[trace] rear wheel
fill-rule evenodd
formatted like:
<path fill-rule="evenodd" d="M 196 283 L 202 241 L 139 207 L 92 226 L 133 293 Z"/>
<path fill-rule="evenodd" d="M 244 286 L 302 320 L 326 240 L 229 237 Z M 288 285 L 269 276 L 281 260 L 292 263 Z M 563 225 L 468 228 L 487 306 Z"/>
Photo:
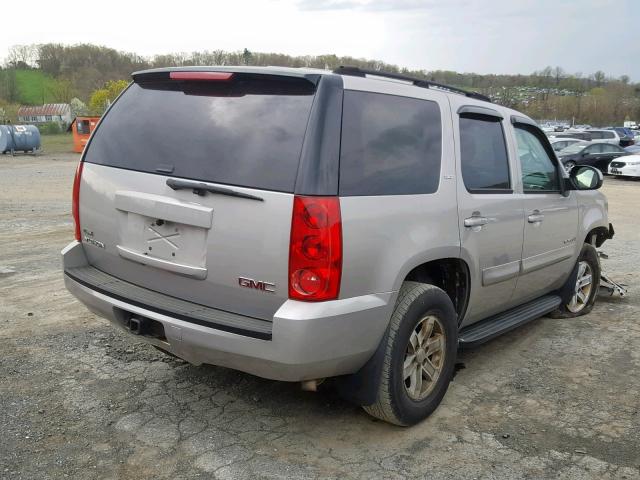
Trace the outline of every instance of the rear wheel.
<path fill-rule="evenodd" d="M 582 248 L 580 255 L 577 262 L 577 275 L 575 279 L 575 284 L 570 285 L 572 294 L 569 301 L 550 314 L 554 318 L 572 318 L 589 313 L 592 309 L 595 303 L 600 281 L 600 266 L 596 249 L 590 244 L 585 243 Z M 573 282 L 573 277 L 569 280 Z"/>
<path fill-rule="evenodd" d="M 564 165 L 566 171 L 569 172 L 571 171 L 574 166 L 575 168 L 576 163 L 573 161 L 567 161 Z"/>
<path fill-rule="evenodd" d="M 445 394 L 453 374 L 457 349 L 457 317 L 451 300 L 443 290 L 434 286 L 415 282 L 405 282 L 402 286 L 390 324 L 383 340 L 386 348 L 376 401 L 372 405 L 363 407 L 370 415 L 394 424 L 406 426 L 415 424 L 429 415 L 436 409 Z"/>

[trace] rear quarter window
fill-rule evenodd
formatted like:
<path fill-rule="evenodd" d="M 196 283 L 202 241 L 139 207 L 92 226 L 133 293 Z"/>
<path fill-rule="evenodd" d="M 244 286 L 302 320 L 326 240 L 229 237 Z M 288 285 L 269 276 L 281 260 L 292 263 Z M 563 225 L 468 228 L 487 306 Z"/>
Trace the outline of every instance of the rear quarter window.
<path fill-rule="evenodd" d="M 433 101 L 368 92 L 344 91 L 341 144 L 339 192 L 343 196 L 398 195 L 434 193 L 438 188 L 440 172 L 442 141 L 441 113 L 438 104 Z"/>

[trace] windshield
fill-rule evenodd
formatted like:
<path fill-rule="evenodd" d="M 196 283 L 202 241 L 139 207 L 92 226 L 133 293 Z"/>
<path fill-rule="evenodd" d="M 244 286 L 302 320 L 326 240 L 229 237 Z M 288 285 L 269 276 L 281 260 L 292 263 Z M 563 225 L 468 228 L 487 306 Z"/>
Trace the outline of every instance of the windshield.
<path fill-rule="evenodd" d="M 259 75 L 227 82 L 190 82 L 158 81 L 132 85 L 113 106 L 96 131 L 85 156 L 87 162 L 137 171 L 275 191 L 293 192 L 302 145 L 316 87 L 306 80 L 265 75 Z"/>

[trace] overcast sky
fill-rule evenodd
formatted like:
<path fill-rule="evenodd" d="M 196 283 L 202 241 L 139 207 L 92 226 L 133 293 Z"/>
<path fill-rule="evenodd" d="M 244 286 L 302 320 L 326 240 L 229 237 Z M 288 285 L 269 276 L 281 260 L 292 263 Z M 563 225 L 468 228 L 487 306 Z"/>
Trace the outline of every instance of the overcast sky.
<path fill-rule="evenodd" d="M 196 1 L 184 0 L 177 2 L 126 0 L 111 0 L 107 2 L 58 2 L 34 0 L 22 4 L 12 1 L 3 6 L 3 21 L 0 30 L 0 57 L 4 57 L 10 45 L 55 42 L 70 44 L 88 42 L 145 55 L 215 49 L 275 52 L 296 55 L 315 55 L 329 53 L 376 59 L 406 67 L 430 70 L 440 69 L 482 73 L 530 73 L 548 65 L 587 75 L 599 70 L 613 76 L 628 75 L 635 81 L 640 81 L 640 0 L 352 0 Z"/>

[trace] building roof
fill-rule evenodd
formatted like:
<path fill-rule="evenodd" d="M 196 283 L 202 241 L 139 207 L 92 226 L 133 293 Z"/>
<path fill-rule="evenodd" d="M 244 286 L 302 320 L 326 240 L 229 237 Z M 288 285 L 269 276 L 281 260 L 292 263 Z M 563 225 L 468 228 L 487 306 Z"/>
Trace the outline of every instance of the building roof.
<path fill-rule="evenodd" d="M 70 113 L 70 104 L 59 103 L 61 104 L 45 104 L 41 106 L 23 106 L 19 108 L 17 115 L 20 116 L 36 116 L 59 115 L 65 115 Z"/>

